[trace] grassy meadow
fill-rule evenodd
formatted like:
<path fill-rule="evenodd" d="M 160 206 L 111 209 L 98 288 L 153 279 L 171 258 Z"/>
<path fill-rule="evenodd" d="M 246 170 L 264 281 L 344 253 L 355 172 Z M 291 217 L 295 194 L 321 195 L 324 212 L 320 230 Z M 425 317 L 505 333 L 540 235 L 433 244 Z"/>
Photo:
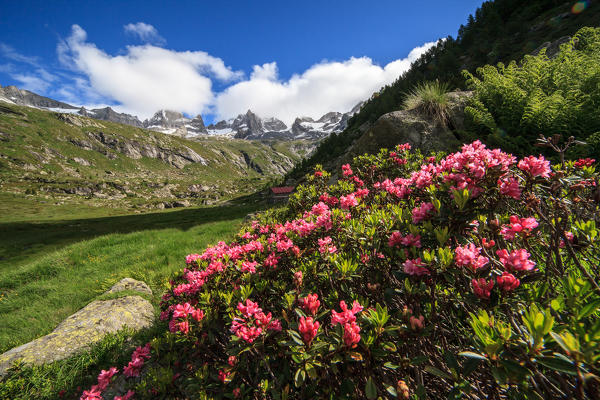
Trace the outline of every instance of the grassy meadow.
<path fill-rule="evenodd" d="M 91 211 L 76 211 L 74 215 L 87 215 L 87 218 L 67 218 L 64 212 L 61 217 L 42 221 L 25 220 L 0 223 L 0 321 L 0 353 L 48 333 L 65 318 L 100 296 L 115 283 L 126 276 L 141 280 L 149 284 L 154 293 L 155 305 L 171 274 L 183 267 L 185 255 L 191 252 L 200 252 L 208 245 L 232 236 L 238 229 L 245 216 L 256 210 L 256 206 L 231 205 L 216 207 L 179 209 L 147 214 L 90 217 Z M 101 209 L 100 214 L 107 212 Z"/>

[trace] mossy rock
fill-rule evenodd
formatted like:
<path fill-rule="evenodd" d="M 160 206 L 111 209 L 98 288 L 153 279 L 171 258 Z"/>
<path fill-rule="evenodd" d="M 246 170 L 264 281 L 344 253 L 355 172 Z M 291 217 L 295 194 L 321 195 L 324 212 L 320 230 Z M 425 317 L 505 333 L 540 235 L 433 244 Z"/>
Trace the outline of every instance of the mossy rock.
<path fill-rule="evenodd" d="M 0 376 L 16 361 L 21 360 L 28 364 L 42 364 L 64 359 L 81 351 L 93 344 L 99 342 L 105 335 L 114 333 L 126 327 L 136 330 L 150 327 L 154 319 L 154 309 L 151 303 L 139 296 L 135 295 L 108 300 L 98 300 L 91 303 L 59 324 L 52 333 L 10 350 L 0 356 Z"/>
<path fill-rule="evenodd" d="M 151 296 L 152 295 L 152 291 L 148 285 L 145 282 L 136 280 L 131 278 L 124 278 L 110 288 L 106 293 L 114 293 L 129 290 L 133 290 L 138 292 L 147 294 Z"/>

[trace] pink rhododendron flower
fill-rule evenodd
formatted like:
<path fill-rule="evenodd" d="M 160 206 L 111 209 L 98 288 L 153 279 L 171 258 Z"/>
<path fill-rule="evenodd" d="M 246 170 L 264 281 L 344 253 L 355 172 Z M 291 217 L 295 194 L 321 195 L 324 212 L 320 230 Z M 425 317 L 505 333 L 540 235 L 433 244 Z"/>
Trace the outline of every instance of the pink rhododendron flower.
<path fill-rule="evenodd" d="M 81 397 L 80 396 L 80 400 L 102 400 L 101 391 L 96 387 L 94 387 L 87 391 L 84 391 Z"/>
<path fill-rule="evenodd" d="M 235 398 L 239 398 L 241 394 L 241 390 L 240 388 L 237 388 L 233 389 L 233 394 Z"/>
<path fill-rule="evenodd" d="M 527 271 L 531 270 L 535 267 L 536 263 L 530 260 L 529 261 L 530 254 L 524 249 L 515 250 L 510 253 L 505 249 L 501 249 L 496 251 L 497 255 L 504 266 L 506 268 L 510 271 Z"/>
<path fill-rule="evenodd" d="M 403 237 L 401 233 L 398 231 L 396 231 L 391 234 L 388 241 L 388 245 L 391 247 L 398 247 L 402 242 Z"/>
<path fill-rule="evenodd" d="M 517 179 L 513 177 L 510 177 L 505 179 L 503 178 L 498 179 L 498 184 L 501 194 L 511 197 L 517 200 L 521 198 L 521 190 Z"/>
<path fill-rule="evenodd" d="M 315 171 L 314 176 L 317 177 L 321 177 L 323 176 L 323 172 L 321 171 Z"/>
<path fill-rule="evenodd" d="M 491 291 L 494 285 L 494 281 L 491 279 L 488 283 L 485 279 L 482 278 L 478 279 L 473 279 L 472 282 L 474 292 L 479 298 L 486 299 L 490 299 Z"/>
<path fill-rule="evenodd" d="M 420 235 L 416 235 L 416 236 L 410 233 L 401 239 L 401 244 L 408 247 L 413 246 L 419 248 L 421 248 L 421 243 L 420 241 L 421 237 Z"/>
<path fill-rule="evenodd" d="M 342 164 L 343 176 L 348 177 L 346 176 L 350 176 L 354 173 L 353 172 L 349 164 L 344 164 L 343 166 Z"/>
<path fill-rule="evenodd" d="M 188 264 L 188 265 L 201 258 L 199 254 L 190 254 L 186 256 L 186 264 Z"/>
<path fill-rule="evenodd" d="M 403 264 L 405 274 L 420 276 L 425 275 L 429 275 L 430 271 L 422 266 L 423 264 L 420 258 L 412 260 L 406 260 Z"/>
<path fill-rule="evenodd" d="M 405 144 L 400 144 L 396 146 L 396 150 L 399 151 L 407 151 L 411 149 L 411 145 L 408 143 L 403 143 Z"/>
<path fill-rule="evenodd" d="M 229 381 L 229 377 L 231 374 L 231 372 L 222 370 L 220 370 L 218 374 L 219 380 L 224 383 L 228 382 Z"/>
<path fill-rule="evenodd" d="M 318 295 L 316 294 L 310 294 L 305 297 L 298 300 L 303 310 L 307 313 L 312 315 L 316 315 L 320 306 L 320 302 L 318 299 Z"/>
<path fill-rule="evenodd" d="M 574 237 L 573 233 L 569 231 L 565 231 L 565 236 L 570 243 L 572 243 L 574 238 Z M 564 240 L 561 239 L 559 246 L 560 248 L 564 248 L 566 245 L 564 241 Z"/>
<path fill-rule="evenodd" d="M 233 333 L 238 337 L 244 340 L 249 343 L 252 343 L 262 332 L 262 328 L 254 326 L 249 327 L 245 324 L 247 323 L 244 319 L 235 318 L 232 322 L 231 331 Z"/>
<path fill-rule="evenodd" d="M 317 204 L 315 204 L 312 208 L 312 214 L 317 216 L 322 215 L 328 212 L 329 211 L 329 207 L 322 201 Z"/>
<path fill-rule="evenodd" d="M 175 310 L 173 314 L 173 318 L 187 318 L 188 314 L 192 312 L 193 308 L 190 304 L 186 302 L 185 304 L 178 304 L 175 306 Z"/>
<path fill-rule="evenodd" d="M 336 252 L 338 247 L 331 245 L 332 241 L 331 237 L 328 236 L 322 239 L 318 239 L 319 251 L 322 254 L 332 254 Z"/>
<path fill-rule="evenodd" d="M 493 239 L 488 241 L 486 238 L 482 238 L 482 243 L 485 248 L 488 249 L 496 245 L 495 241 Z"/>
<path fill-rule="evenodd" d="M 365 189 L 359 189 L 354 192 L 354 195 L 357 197 L 362 199 L 368 196 L 370 192 L 369 189 L 363 188 Z"/>
<path fill-rule="evenodd" d="M 457 265 L 461 266 L 465 266 L 469 267 L 473 271 L 475 271 L 489 263 L 489 258 L 480 255 L 481 247 L 476 247 L 473 243 L 469 243 L 463 247 L 458 246 L 455 250 L 455 261 Z"/>
<path fill-rule="evenodd" d="M 540 155 L 538 158 L 531 156 L 525 158 L 518 163 L 518 168 L 528 173 L 533 177 L 540 176 L 546 178 L 548 178 L 551 170 L 549 161 Z"/>
<path fill-rule="evenodd" d="M 330 206 L 334 206 L 338 203 L 338 199 L 334 196 L 329 196 L 327 192 L 324 192 L 319 198 L 319 200 L 324 202 Z"/>
<path fill-rule="evenodd" d="M 520 218 L 516 215 L 510 217 L 510 225 L 503 225 L 500 232 L 506 240 L 513 240 L 517 234 L 528 234 L 539 225 L 535 218 L 531 217 L 527 218 Z"/>
<path fill-rule="evenodd" d="M 134 360 L 138 358 L 145 359 L 147 359 L 146 360 L 151 358 L 150 354 L 151 348 L 151 344 L 149 341 L 144 347 L 138 346 L 134 351 L 132 354 L 132 360 Z"/>
<path fill-rule="evenodd" d="M 298 271 L 294 273 L 294 277 L 293 278 L 295 286 L 299 287 L 302 286 L 303 280 L 303 275 L 302 271 Z"/>
<path fill-rule="evenodd" d="M 238 360 L 237 361 L 237 357 L 232 355 L 228 357 L 228 365 L 232 366 L 232 367 L 236 365 Z"/>
<path fill-rule="evenodd" d="M 344 324 L 344 332 L 343 337 L 344 343 L 347 347 L 352 348 L 356 347 L 359 342 L 361 338 L 359 332 L 360 334 L 360 326 L 353 321 L 352 322 Z"/>
<path fill-rule="evenodd" d="M 320 325 L 318 321 L 313 321 L 313 317 L 301 317 L 299 324 L 299 332 L 301 333 L 304 343 L 309 347 L 311 343 L 316 336 Z"/>
<path fill-rule="evenodd" d="M 107 370 L 101 370 L 101 372 L 98 376 L 98 383 L 97 387 L 101 390 L 103 390 L 107 387 L 110 382 L 111 378 L 118 372 L 118 368 L 112 367 Z"/>
<path fill-rule="evenodd" d="M 349 194 L 346 196 L 341 196 L 340 199 L 340 207 L 343 209 L 350 209 L 350 208 L 358 205 L 358 202 L 354 195 L 355 194 Z"/>
<path fill-rule="evenodd" d="M 245 305 L 241 302 L 238 303 L 237 309 L 246 317 L 250 317 L 257 313 L 263 312 L 262 311 L 262 309 L 258 307 L 258 304 L 253 302 L 249 299 L 246 299 L 246 303 Z"/>
<path fill-rule="evenodd" d="M 423 329 L 424 327 L 424 318 L 421 314 L 418 318 L 413 316 L 410 316 L 409 322 L 412 330 L 415 331 L 419 331 Z"/>
<path fill-rule="evenodd" d="M 285 238 L 287 239 L 280 240 L 277 242 L 276 247 L 278 252 L 284 252 L 294 246 L 293 242 L 289 239 Z"/>
<path fill-rule="evenodd" d="M 417 224 L 418 223 L 429 218 L 431 213 L 435 208 L 433 204 L 428 202 L 429 203 L 422 203 L 419 207 L 415 207 L 412 211 L 412 219 L 413 223 Z"/>
<path fill-rule="evenodd" d="M 128 390 L 126 394 L 122 396 L 116 396 L 115 395 L 114 400 L 131 400 L 135 394 L 135 392 L 131 390 Z"/>
<path fill-rule="evenodd" d="M 506 272 L 503 272 L 502 276 L 497 277 L 497 282 L 499 287 L 504 291 L 511 291 L 517 288 L 520 284 L 520 280 L 518 279 L 513 275 L 505 271 Z"/>
<path fill-rule="evenodd" d="M 266 266 L 274 268 L 276 267 L 280 259 L 280 257 L 276 256 L 274 252 L 270 253 L 264 261 L 263 264 Z"/>
<path fill-rule="evenodd" d="M 363 307 L 355 300 L 352 305 L 352 309 L 348 309 L 346 302 L 342 300 L 340 303 L 341 312 L 337 312 L 332 309 L 331 311 L 332 315 L 331 320 L 331 326 L 338 324 L 344 324 L 356 321 L 356 317 L 355 314 L 362 311 Z"/>
<path fill-rule="evenodd" d="M 141 358 L 136 358 L 131 360 L 123 370 L 123 373 L 125 377 L 138 377 L 144 364 L 144 360 Z"/>
<path fill-rule="evenodd" d="M 256 267 L 258 264 L 258 262 L 254 261 L 252 262 L 248 261 L 244 261 L 241 266 L 240 269 L 242 272 L 249 273 L 253 274 L 256 273 Z"/>
<path fill-rule="evenodd" d="M 580 169 L 584 167 L 593 165 L 594 164 L 596 160 L 594 159 L 588 158 L 584 158 L 586 159 L 579 159 L 574 163 L 574 167 Z"/>
<path fill-rule="evenodd" d="M 391 235 L 388 241 L 388 245 L 391 247 L 399 247 L 400 244 L 408 247 L 413 246 L 419 248 L 422 246 L 420 241 L 421 237 L 420 235 L 407 234 L 406 236 L 402 236 L 399 231 L 394 231 Z"/>
<path fill-rule="evenodd" d="M 198 321 L 198 322 L 202 320 L 203 319 L 205 315 L 203 311 L 199 309 L 194 309 L 190 314 L 194 320 Z"/>

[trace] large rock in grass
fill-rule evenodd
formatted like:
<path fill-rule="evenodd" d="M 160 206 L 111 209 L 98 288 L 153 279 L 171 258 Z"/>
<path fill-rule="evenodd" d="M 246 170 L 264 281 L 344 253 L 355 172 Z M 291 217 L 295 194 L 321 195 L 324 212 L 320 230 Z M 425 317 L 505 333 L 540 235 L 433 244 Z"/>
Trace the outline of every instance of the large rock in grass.
<path fill-rule="evenodd" d="M 106 293 L 113 293 L 128 290 L 133 290 L 138 292 L 147 294 L 151 296 L 152 295 L 152 291 L 148 285 L 145 282 L 136 280 L 131 278 L 124 278 L 110 288 Z"/>
<path fill-rule="evenodd" d="M 365 153 L 376 153 L 381 148 L 393 149 L 397 144 L 410 143 L 413 148 L 417 148 L 426 153 L 433 151 L 453 151 L 459 148 L 460 143 L 453 131 L 464 128 L 464 108 L 467 101 L 471 96 L 472 92 L 450 92 L 448 96 L 447 114 L 449 119 L 446 124 L 433 118 L 425 116 L 414 110 L 403 110 L 391 112 L 383 115 L 352 145 L 348 159 L 353 156 Z"/>
<path fill-rule="evenodd" d="M 154 309 L 151 303 L 140 296 L 133 295 L 115 299 L 94 301 L 59 324 L 55 330 L 49 334 L 33 341 L 10 350 L 0 356 L 0 375 L 4 374 L 9 367 L 17 360 L 21 360 L 27 364 L 44 364 L 64 359 L 82 351 L 103 339 L 105 335 L 114 333 L 126 327 L 136 330 L 150 327 L 154 319 Z M 126 278 L 111 288 L 110 293 L 125 290 L 134 290 L 151 295 L 151 290 L 145 283 Z"/>

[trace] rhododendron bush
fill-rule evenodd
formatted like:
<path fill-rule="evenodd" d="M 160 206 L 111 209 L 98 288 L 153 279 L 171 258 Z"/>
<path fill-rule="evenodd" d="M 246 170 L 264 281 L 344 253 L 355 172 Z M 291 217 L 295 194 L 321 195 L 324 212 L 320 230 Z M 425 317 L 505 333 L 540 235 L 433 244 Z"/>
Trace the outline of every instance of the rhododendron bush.
<path fill-rule="evenodd" d="M 130 390 L 135 399 L 162 396 L 181 398 L 461 398 L 591 398 L 597 394 L 600 351 L 600 310 L 598 223 L 600 195 L 594 161 L 577 161 L 554 167 L 540 155 L 519 159 L 474 141 L 455 154 L 424 157 L 406 145 L 371 156 L 358 157 L 352 165 L 345 165 L 336 184 L 328 185 L 330 174 L 320 169 L 298 188 L 285 209 L 265 213 L 242 230 L 232 243 L 221 243 L 186 258 L 186 267 L 171 283 L 171 288 L 163 297 L 160 317 L 167 331 L 164 337 L 154 340 L 148 359 L 138 357 L 142 366 L 130 365 L 121 396 Z M 101 392 L 114 370 L 103 374 L 94 390 Z"/>

